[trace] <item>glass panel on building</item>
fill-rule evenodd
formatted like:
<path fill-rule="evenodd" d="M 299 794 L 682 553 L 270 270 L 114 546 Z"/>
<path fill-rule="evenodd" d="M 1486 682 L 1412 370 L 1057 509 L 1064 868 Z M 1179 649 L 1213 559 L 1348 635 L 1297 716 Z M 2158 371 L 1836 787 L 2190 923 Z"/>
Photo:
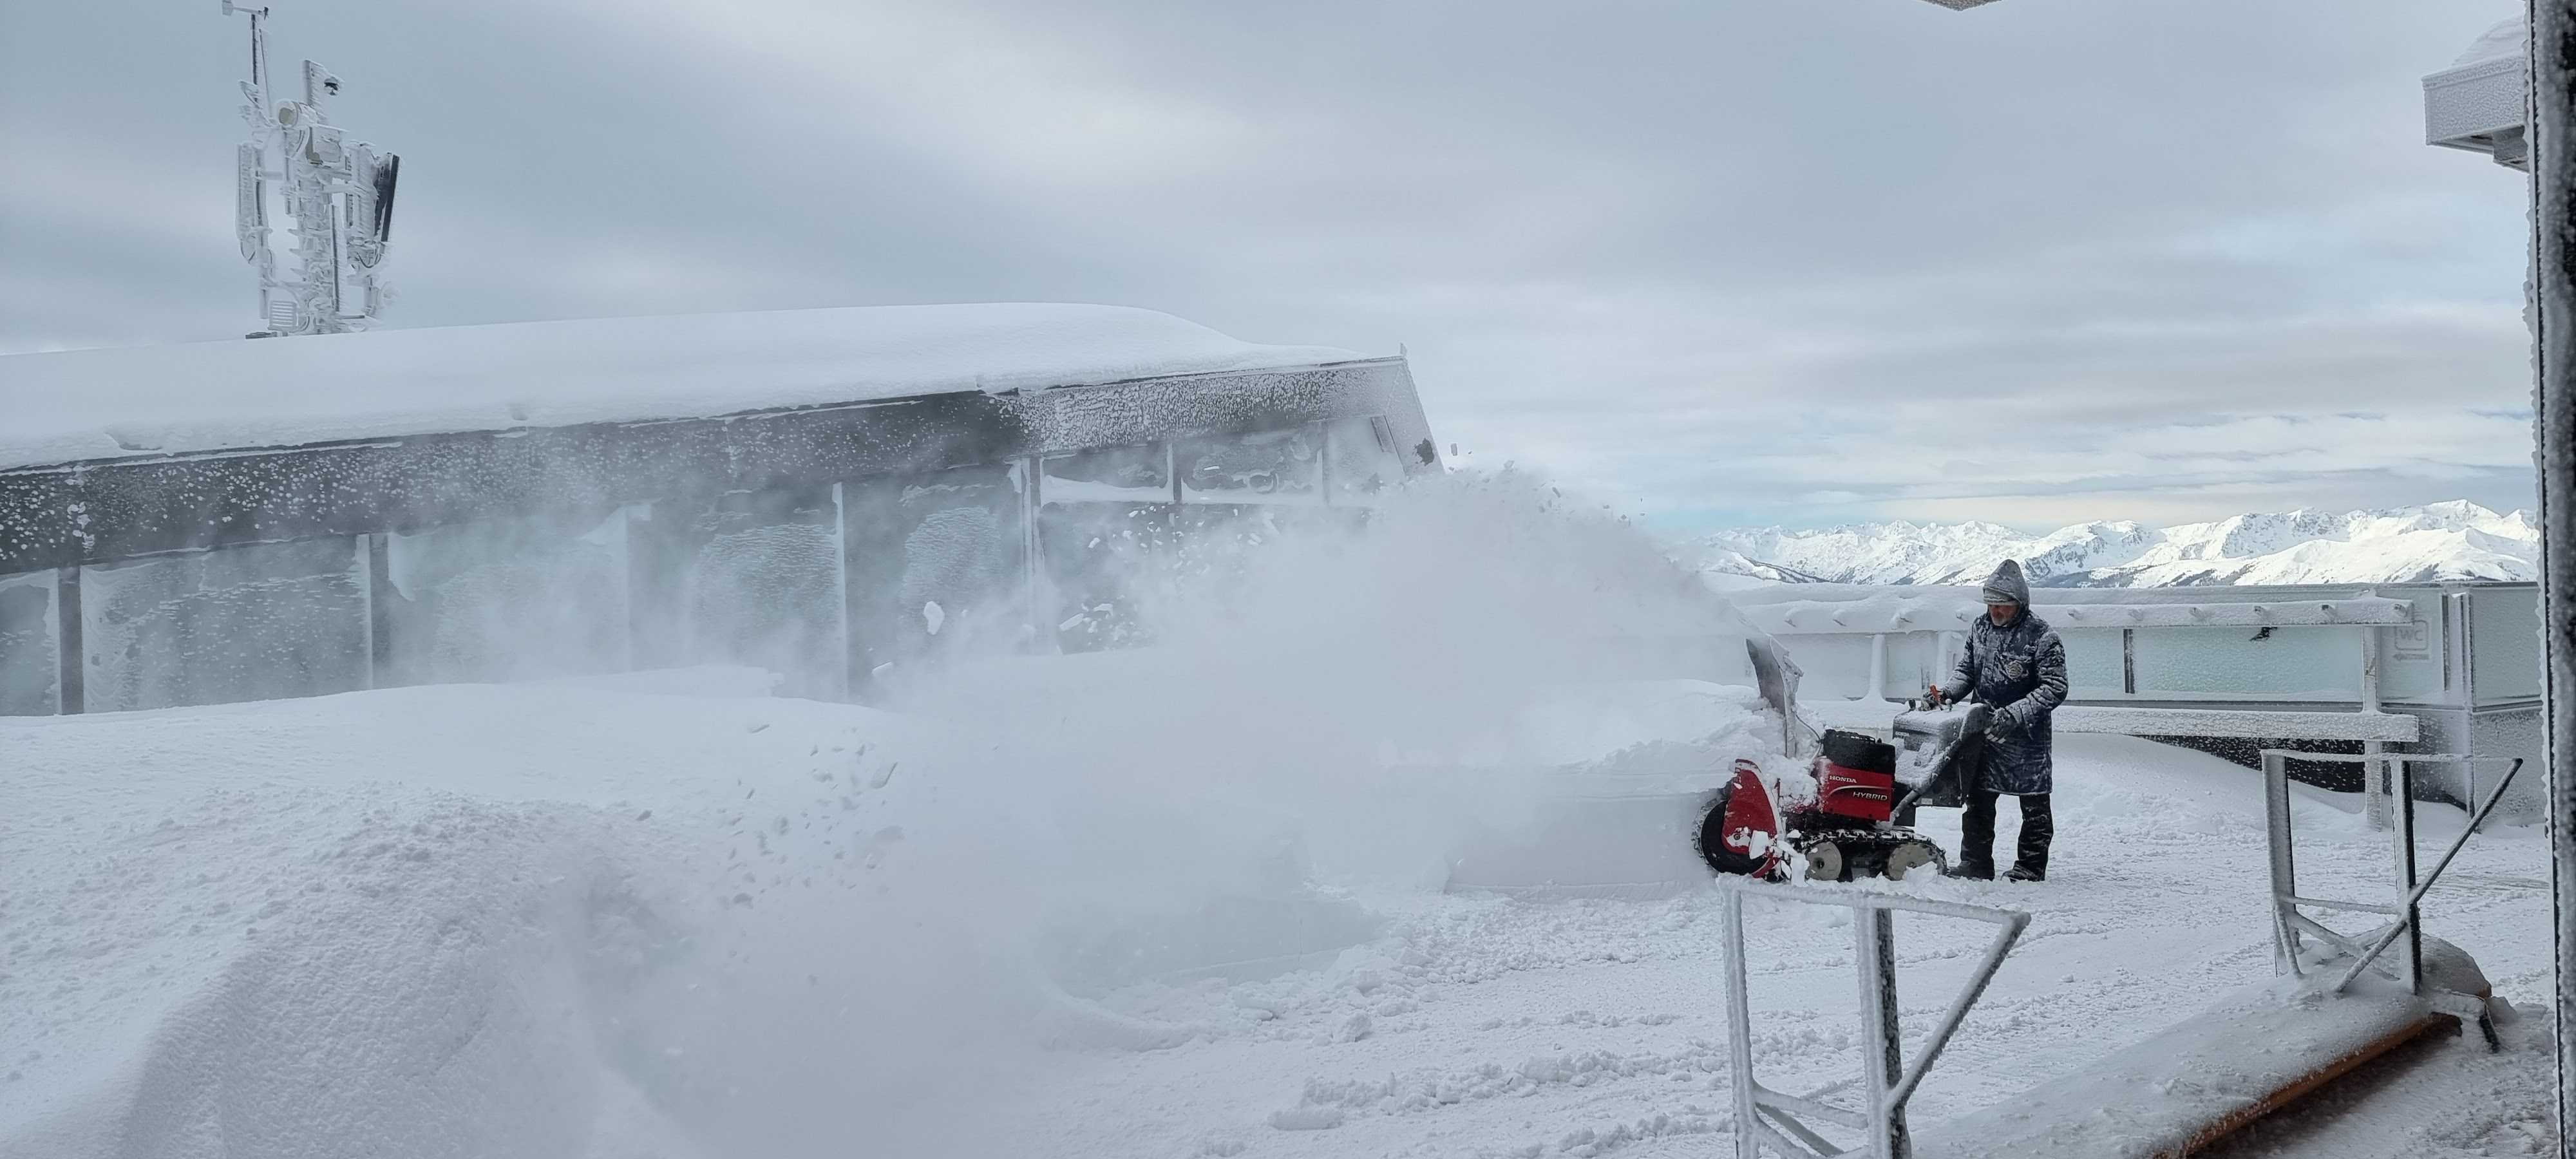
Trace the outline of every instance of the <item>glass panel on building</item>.
<path fill-rule="evenodd" d="M 742 664 L 780 674 L 782 694 L 833 697 L 844 689 L 842 557 L 839 521 L 830 487 L 820 487 L 656 501 L 648 517 L 629 524 L 629 548 L 635 558 L 636 664 L 644 668 L 698 664 Z"/>
<path fill-rule="evenodd" d="M 1046 458 L 1039 497 L 1042 502 L 1168 502 L 1173 499 L 1170 444 L 1158 442 L 1128 446 L 1102 448 Z"/>
<path fill-rule="evenodd" d="M 411 535 L 386 535 L 388 605 L 381 614 L 388 638 L 381 643 L 388 670 L 379 674 L 379 684 L 499 681 L 619 671 L 629 667 L 627 517 L 623 508 L 605 514 L 556 520 L 490 520 L 449 526 Z"/>
<path fill-rule="evenodd" d="M 2357 632 L 2337 627 L 2207 627 L 2150 627 L 2135 631 L 2135 671 L 2137 694 L 2147 697 L 2281 701 L 2353 700 L 2359 697 L 2361 645 Z"/>
<path fill-rule="evenodd" d="M 363 688 L 368 685 L 367 611 L 363 559 L 353 538 L 330 538 L 229 548 L 83 569 L 80 587 L 86 711 L 99 712 L 326 694 Z"/>
<path fill-rule="evenodd" d="M 1373 504 L 1405 478 L 1404 460 L 1388 422 L 1381 416 L 1361 416 L 1336 420 L 1326 425 L 1330 481 L 1330 502 L 1337 504 Z"/>
<path fill-rule="evenodd" d="M 1318 503 L 1322 460 L 1319 432 L 1311 426 L 1291 429 L 1187 439 L 1176 442 L 1175 459 L 1185 503 Z"/>
<path fill-rule="evenodd" d="M 39 715 L 57 712 L 57 681 L 59 676 L 58 625 L 54 600 L 55 576 L 51 571 L 0 577 L 0 715 Z"/>

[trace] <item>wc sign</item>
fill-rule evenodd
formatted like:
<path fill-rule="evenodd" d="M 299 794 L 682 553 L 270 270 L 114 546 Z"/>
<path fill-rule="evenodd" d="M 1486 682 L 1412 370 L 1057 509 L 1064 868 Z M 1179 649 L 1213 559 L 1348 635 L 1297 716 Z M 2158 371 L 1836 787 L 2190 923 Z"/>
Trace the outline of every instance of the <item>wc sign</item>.
<path fill-rule="evenodd" d="M 2400 661 L 2424 661 L 2430 659 L 2430 634 L 2427 622 L 2420 617 L 2407 624 L 2388 627 L 2392 659 Z"/>

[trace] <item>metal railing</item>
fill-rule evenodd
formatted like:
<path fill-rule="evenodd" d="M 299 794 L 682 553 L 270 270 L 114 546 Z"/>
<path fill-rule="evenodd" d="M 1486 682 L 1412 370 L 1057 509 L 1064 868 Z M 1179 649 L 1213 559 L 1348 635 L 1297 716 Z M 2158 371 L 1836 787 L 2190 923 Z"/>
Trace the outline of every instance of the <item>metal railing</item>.
<path fill-rule="evenodd" d="M 2423 898 L 2500 801 L 2525 762 L 2520 758 L 2480 758 L 2449 754 L 2331 754 L 2267 748 L 2260 753 L 2264 776 L 2276 973 L 2305 974 L 2300 959 L 2303 937 L 2314 937 L 2351 958 L 2329 990 L 2340 994 L 2365 971 L 2374 971 L 2431 1000 L 2434 1007 L 2477 1024 L 2493 1049 L 2498 1041 L 2483 1000 L 2442 989 L 2427 994 L 2422 975 L 2420 905 Z M 2381 765 L 2386 777 L 2370 779 L 2374 787 L 2384 786 L 2392 818 L 2389 834 L 2395 901 L 2386 903 L 2304 897 L 2298 891 L 2286 763 L 2290 760 Z M 2492 764 L 2511 763 L 2428 874 L 2417 875 L 2412 765 L 2420 763 Z M 2357 937 L 2339 933 L 2302 912 L 2302 908 L 2385 915 L 2389 922 Z M 2394 967 L 2379 960 L 2393 946 L 2399 949 Z"/>
<path fill-rule="evenodd" d="M 2323 591 L 2272 589 L 2270 597 L 2250 600 L 2215 598 L 2249 589 L 2212 590 L 2209 599 L 2146 602 L 2036 603 L 2032 609 L 2061 630 L 2098 629 L 2119 631 L 2117 687 L 2101 682 L 2071 686 L 2060 732 L 2360 741 L 2365 756 L 2379 756 L 2388 742 L 2415 742 L 2421 726 L 2413 715 L 2388 713 L 2382 701 L 2382 633 L 2416 624 L 2416 601 L 2380 597 L 2372 586 L 2351 586 Z M 2262 640 L 2277 628 L 2333 628 L 2351 630 L 2358 641 L 2358 678 L 2351 694 L 2283 690 L 2237 692 L 2141 689 L 2137 667 L 2139 633 L 2223 626 L 2254 628 Z M 1930 635 L 1935 642 L 1929 678 L 1942 679 L 1962 645 L 1962 635 L 1981 611 L 1926 598 L 1920 607 L 1888 607 L 1845 600 L 1799 600 L 1745 605 L 1746 616 L 1771 634 L 1794 641 L 1800 637 L 1868 637 L 1868 683 L 1858 702 L 1870 705 L 1890 700 L 1890 639 Z M 2366 808 L 2374 829 L 2389 825 L 2384 787 L 2374 782 L 2365 786 Z M 2383 766 L 2372 761 L 2364 776 L 2375 776 Z M 2077 670 L 2099 673 L 2098 667 L 2078 664 Z"/>
<path fill-rule="evenodd" d="M 1737 1159 L 1757 1159 L 1764 1143 L 1790 1159 L 1832 1159 L 1837 1156 L 1867 1156 L 1871 1159 L 1909 1159 L 1912 1149 L 1904 1112 L 1906 1104 L 2031 919 L 2024 912 L 1926 899 L 1821 887 L 1777 885 L 1739 877 L 1723 877 L 1729 1024 Z M 1862 1031 L 1862 1107 L 1855 1109 L 1826 1103 L 1818 1095 L 1798 1096 L 1764 1087 L 1753 1074 L 1747 970 L 1742 916 L 1747 895 L 1807 904 L 1852 908 Z M 1898 1014 L 1892 914 L 1899 911 L 1985 922 L 2000 927 L 1970 977 L 1909 1063 L 1903 1060 Z M 1834 1145 L 1801 1120 L 1799 1116 L 1863 1133 L 1862 1141 L 1848 1148 Z"/>

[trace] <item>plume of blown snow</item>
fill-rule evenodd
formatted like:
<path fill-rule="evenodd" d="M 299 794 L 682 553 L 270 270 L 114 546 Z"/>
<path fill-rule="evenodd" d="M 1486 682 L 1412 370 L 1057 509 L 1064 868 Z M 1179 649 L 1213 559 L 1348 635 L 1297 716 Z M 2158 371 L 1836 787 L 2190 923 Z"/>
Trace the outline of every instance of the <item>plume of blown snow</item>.
<path fill-rule="evenodd" d="M 1549 722 L 1570 686 L 1666 674 L 1637 667 L 1642 641 L 1742 639 L 1745 622 L 1637 527 L 1571 500 L 1526 472 L 1426 478 L 1404 489 L 1359 527 L 1250 518 L 1236 529 L 1231 550 L 1134 580 L 1150 647 L 1029 662 L 963 665 L 916 679 L 899 699 L 905 711 L 956 723 L 983 751 L 954 755 L 961 767 L 1048 770 L 1032 794 L 1054 834 L 1029 868 L 1037 879 L 1123 905 L 1273 870 L 1242 851 L 1267 849 L 1325 875 L 1437 883 L 1447 839 L 1478 818 L 1518 807 L 1535 772 L 1594 754 Z M 1470 769 L 1482 780 L 1468 795 L 1433 770 Z"/>
<path fill-rule="evenodd" d="M 18 804 L 0 817 L 13 862 L 0 939 L 23 949 L 0 976 L 0 1042 L 26 1074 L 0 1086 L 0 1157 L 231 1153 L 311 1159 L 351 1155 L 617 1156 L 952 1154 L 956 1125 L 1070 1044 L 1108 1051 L 1178 1047 L 1201 1029 L 1120 1012 L 1111 995 L 1178 967 L 1346 952 L 1376 937 L 1370 890 L 1438 888 L 1453 838 L 1479 820 L 1535 811 L 1561 767 L 1643 740 L 1687 745 L 1720 767 L 1760 713 L 1720 696 L 1651 727 L 1602 727 L 1628 698 L 1581 695 L 1641 675 L 1639 640 L 1733 641 L 1736 672 L 1698 671 L 1701 680 L 1744 681 L 1741 620 L 1638 529 L 1511 472 L 1422 479 L 1354 527 L 1321 508 L 1250 514 L 1200 552 L 1140 572 L 1143 649 L 950 665 L 907 674 L 893 710 L 743 695 L 742 680 L 398 688 L 311 699 L 0 722 Z"/>

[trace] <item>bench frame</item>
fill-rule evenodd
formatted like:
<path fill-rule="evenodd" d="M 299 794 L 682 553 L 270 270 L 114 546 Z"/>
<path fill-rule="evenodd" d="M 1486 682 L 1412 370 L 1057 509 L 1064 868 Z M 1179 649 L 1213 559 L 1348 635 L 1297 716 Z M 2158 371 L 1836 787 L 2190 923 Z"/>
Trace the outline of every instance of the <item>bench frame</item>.
<path fill-rule="evenodd" d="M 2422 996 L 2420 902 L 2499 802 L 2524 764 L 2523 758 L 2474 757 L 2451 754 L 2330 754 L 2267 748 L 2260 753 L 2264 778 L 2276 974 L 2302 974 L 2299 958 L 2302 937 L 2314 937 L 2350 955 L 2352 961 L 2330 990 L 2340 994 L 2366 970 L 2374 970 Z M 2388 786 L 2393 823 L 2389 834 L 2395 902 L 2383 903 L 2303 897 L 2298 892 L 2287 763 L 2292 760 L 2378 765 L 2387 771 L 2369 783 Z M 2417 877 L 2415 805 L 2411 791 L 2412 765 L 2420 763 L 2496 764 L 2510 761 L 2509 767 L 2428 874 Z M 2302 908 L 2382 914 L 2391 919 L 2379 928 L 2354 938 L 2333 930 L 2302 912 Z M 2492 1047 L 2497 1039 L 2481 999 L 2444 992 L 2430 996 L 2444 1012 L 2463 1013 L 2478 1023 Z M 2378 959 L 2394 945 L 2399 949 L 2394 967 Z"/>
<path fill-rule="evenodd" d="M 1737 1159 L 1758 1159 L 1758 1146 L 1767 1144 L 1793 1159 L 1866 1155 L 1873 1159 L 1907 1159 L 1912 1154 L 1904 1107 L 1971 1007 L 1978 1000 L 2031 918 L 2025 912 L 1911 897 L 1814 886 L 1777 885 L 1734 876 L 1723 877 L 1728 1010 Z M 1847 1083 L 1802 1097 L 1766 1088 L 1754 1077 L 1750 1038 L 1750 1010 L 1742 915 L 1747 895 L 1805 904 L 1840 906 L 1854 910 L 1855 963 L 1859 969 L 1863 1072 L 1859 1082 L 1865 1106 L 1857 1110 L 1825 1103 L 1818 1097 Z M 1973 972 L 1909 1064 L 1901 1057 L 1892 915 L 1899 911 L 1984 922 L 2000 927 Z M 1864 1132 L 1864 1141 L 1855 1148 L 1838 1148 L 1800 1120 L 1800 1116 Z"/>
<path fill-rule="evenodd" d="M 1759 1159 L 1765 1146 L 1790 1159 L 1911 1159 L 1913 1144 L 1905 1106 L 2027 926 L 2030 915 L 2019 911 L 1825 886 L 1773 884 L 1731 875 L 1722 879 L 1736 1159 Z M 2367 969 L 2400 985 L 2435 1012 L 2478 1026 L 2492 1051 L 2499 1043 L 2485 997 L 2425 985 L 2422 969 L 2421 900 L 2503 797 L 2524 762 L 2519 758 L 2480 758 L 2449 754 L 2329 754 L 2270 748 L 2262 751 L 2276 974 L 2304 975 L 2301 939 L 2311 937 L 2341 952 L 2330 960 L 2343 972 L 2325 991 L 2341 994 Z M 1802 1096 L 1767 1088 L 1754 1076 L 1743 913 L 1747 897 L 1848 908 L 1852 912 L 1862 1040 L 1859 1108 L 1828 1104 L 1823 1096 L 1856 1084 L 1838 1083 Z M 2388 773 L 2372 780 L 2392 797 L 2390 846 L 2396 900 L 2387 903 L 2306 897 L 2298 894 L 2287 763 L 2292 759 L 2375 765 Z M 1903 1059 L 1896 992 L 1893 916 L 1899 911 L 1985 922 L 1999 927 L 1965 984 L 1910 1062 Z M 2410 765 L 2422 763 L 2504 763 L 2511 764 L 2429 872 L 2418 877 Z M 2392 1040 L 2344 1059 L 2261 1102 L 2204 1127 L 2183 1149 L 2191 1150 L 2320 1085 L 2424 1028 L 2420 1022 Z M 2357 937 L 2331 930 L 2301 908 L 2386 915 L 2388 924 Z M 1825 1139 L 1808 1120 L 1863 1133 L 1860 1143 L 1845 1148 Z M 2394 963 L 2380 959 L 2395 946 Z"/>

